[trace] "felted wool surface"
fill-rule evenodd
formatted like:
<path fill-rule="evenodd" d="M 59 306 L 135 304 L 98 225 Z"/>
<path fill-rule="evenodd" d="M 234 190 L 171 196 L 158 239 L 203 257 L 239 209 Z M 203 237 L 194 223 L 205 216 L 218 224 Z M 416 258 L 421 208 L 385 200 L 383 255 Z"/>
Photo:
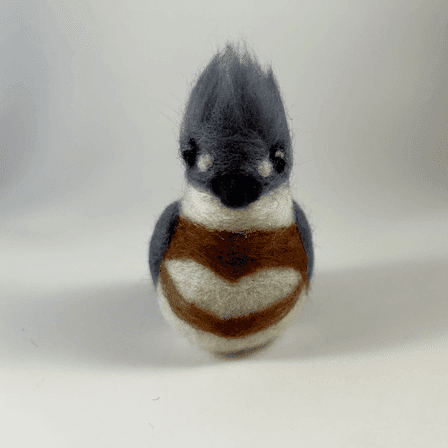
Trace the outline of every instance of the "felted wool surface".
<path fill-rule="evenodd" d="M 225 230 L 236 232 L 246 229 L 257 228 L 269 230 L 292 225 L 295 221 L 293 201 L 290 192 L 289 182 L 288 181 L 265 194 L 245 208 L 237 209 L 232 209 L 224 206 L 218 198 L 204 189 L 195 187 L 187 183 L 185 194 L 181 206 L 181 215 L 193 222 L 203 225 L 210 229 Z"/>
<path fill-rule="evenodd" d="M 186 167 L 185 176 L 188 183 L 196 187 L 209 189 L 229 208 L 245 205 L 258 199 L 269 191 L 278 187 L 289 178 L 291 172 L 293 157 L 290 134 L 284 106 L 276 78 L 271 67 L 263 68 L 246 45 L 228 45 L 214 56 L 197 79 L 188 99 L 180 128 L 179 143 L 181 155 Z"/>
<path fill-rule="evenodd" d="M 180 131 L 180 152 L 185 164 L 187 190 L 183 199 L 168 206 L 157 223 L 150 245 L 150 268 L 163 314 L 174 327 L 204 348 L 215 353 L 247 351 L 276 339 L 295 319 L 305 303 L 313 268 L 313 250 L 310 229 L 304 213 L 290 195 L 289 182 L 293 157 L 287 119 L 277 82 L 270 67 L 266 70 L 246 51 L 227 45 L 223 52 L 217 53 L 200 75 L 188 99 Z"/>
<path fill-rule="evenodd" d="M 165 292 L 160 282 L 157 288 L 159 306 L 164 317 L 169 324 L 183 336 L 188 338 L 192 343 L 209 352 L 217 355 L 226 354 L 230 355 L 235 352 L 244 351 L 250 353 L 252 350 L 271 342 L 275 342 L 297 319 L 304 306 L 307 301 L 307 293 L 306 288 L 302 290 L 293 308 L 282 320 L 263 331 L 250 335 L 244 338 L 224 338 L 209 332 L 201 330 L 192 326 L 184 320 L 178 317 L 171 307 L 165 295 Z"/>
<path fill-rule="evenodd" d="M 251 349 L 273 340 L 282 334 L 295 319 L 305 303 L 309 286 L 307 274 L 307 257 L 295 221 L 284 227 L 281 221 L 275 226 L 271 220 L 259 222 L 259 226 L 242 226 L 250 216 L 255 223 L 254 216 L 260 216 L 260 204 L 255 203 L 243 211 L 228 210 L 217 202 L 214 215 L 218 222 L 234 229 L 230 231 L 212 228 L 210 221 L 200 224 L 201 216 L 198 212 L 207 202 L 205 195 L 213 203 L 213 196 L 204 192 L 192 192 L 189 186 L 189 192 L 184 198 L 174 234 L 162 261 L 158 287 L 159 303 L 165 318 L 181 333 L 208 351 L 217 352 L 231 352 Z M 276 201 L 267 201 L 261 215 L 266 216 L 275 204 L 292 207 L 292 202 L 285 185 L 271 194 L 271 200 L 275 197 Z M 290 222 L 288 213 L 283 216 L 283 222 Z M 241 222 L 238 218 L 245 217 Z"/>

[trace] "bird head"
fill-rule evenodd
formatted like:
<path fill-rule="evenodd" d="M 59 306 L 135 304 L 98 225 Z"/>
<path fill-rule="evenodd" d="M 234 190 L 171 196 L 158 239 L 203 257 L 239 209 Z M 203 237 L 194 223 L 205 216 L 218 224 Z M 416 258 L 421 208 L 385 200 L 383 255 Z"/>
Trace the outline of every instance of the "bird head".
<path fill-rule="evenodd" d="M 244 52 L 227 43 L 226 48 L 215 55 L 200 75 L 192 90 L 186 106 L 179 139 L 181 155 L 185 164 L 187 181 L 194 186 L 206 190 L 218 198 L 224 206 L 234 209 L 246 207 L 268 192 L 276 188 L 288 180 L 292 166 L 291 140 L 284 108 L 277 82 L 271 68 L 263 70 L 255 57 L 251 56 L 246 48 Z"/>

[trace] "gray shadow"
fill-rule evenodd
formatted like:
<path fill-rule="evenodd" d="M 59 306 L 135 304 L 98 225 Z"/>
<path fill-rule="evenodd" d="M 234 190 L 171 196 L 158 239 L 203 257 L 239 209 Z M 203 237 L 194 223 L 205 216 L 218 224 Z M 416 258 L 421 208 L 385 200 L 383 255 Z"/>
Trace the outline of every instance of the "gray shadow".
<path fill-rule="evenodd" d="M 18 363 L 22 362 L 35 364 L 40 362 L 72 365 L 100 365 L 142 367 L 148 366 L 167 367 L 195 366 L 216 363 L 208 354 L 189 344 L 187 340 L 172 330 L 162 317 L 157 303 L 156 294 L 151 284 L 146 280 L 133 284 L 111 284 L 91 287 L 37 292 L 33 291 L 11 294 L 6 299 L 0 300 L 0 353 L 6 352 Z"/>
<path fill-rule="evenodd" d="M 182 367 L 212 365 L 221 362 L 194 346 L 172 329 L 164 320 L 160 312 L 152 285 L 147 280 L 132 284 L 114 284 L 74 289 L 4 293 L 0 303 L 0 350 L 2 361 L 16 362 L 99 365 L 147 367 Z M 306 305 L 298 320 L 279 340 L 256 358 L 265 360 L 284 359 L 299 359 L 364 351 L 374 351 L 386 346 L 399 345 L 409 341 L 427 338 L 448 331 L 448 260 L 437 260 L 386 266 L 365 267 L 328 273 L 316 272 L 311 294 L 311 302 Z"/>
<path fill-rule="evenodd" d="M 327 273 L 316 273 L 316 280 L 312 287 L 311 302 L 307 304 L 294 325 L 290 327 L 273 349 L 265 355 L 265 359 L 301 359 L 311 357 L 359 352 L 371 352 L 394 346 L 400 346 L 420 341 L 428 341 L 431 346 L 431 339 L 448 333 L 448 259 L 440 259 L 373 266 L 367 266 Z"/>

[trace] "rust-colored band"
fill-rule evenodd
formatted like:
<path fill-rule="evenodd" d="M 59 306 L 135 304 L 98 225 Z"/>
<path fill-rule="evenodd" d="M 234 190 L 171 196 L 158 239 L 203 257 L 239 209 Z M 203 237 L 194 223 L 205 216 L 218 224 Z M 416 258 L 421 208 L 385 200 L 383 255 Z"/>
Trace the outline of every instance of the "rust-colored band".
<path fill-rule="evenodd" d="M 173 282 L 169 274 L 163 261 L 161 268 L 160 275 L 162 290 L 170 305 L 173 311 L 178 317 L 197 329 L 214 334 L 214 335 L 230 339 L 243 338 L 264 330 L 279 322 L 282 319 L 291 311 L 295 304 L 305 283 L 302 279 L 291 294 L 261 311 L 249 313 L 240 317 L 225 319 L 219 317 L 211 311 L 204 310 L 195 305 L 184 300 L 177 291 Z"/>
<path fill-rule="evenodd" d="M 288 227 L 270 230 L 253 229 L 238 233 L 226 231 L 212 230 L 183 218 L 179 217 L 176 229 L 168 249 L 164 255 L 164 259 L 190 259 L 206 267 L 227 281 L 234 283 L 243 277 L 267 268 L 291 267 L 301 272 L 308 287 L 307 268 L 307 257 L 297 227 L 295 223 Z"/>

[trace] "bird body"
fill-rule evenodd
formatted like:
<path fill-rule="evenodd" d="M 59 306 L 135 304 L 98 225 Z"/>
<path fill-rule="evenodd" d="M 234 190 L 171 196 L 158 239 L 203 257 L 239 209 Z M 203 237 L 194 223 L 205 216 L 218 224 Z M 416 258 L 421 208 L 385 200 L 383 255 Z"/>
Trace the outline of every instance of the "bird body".
<path fill-rule="evenodd" d="M 289 180 L 292 159 L 288 137 L 284 131 L 282 116 L 272 118 L 281 123 L 276 135 L 270 138 L 247 123 L 247 116 L 257 115 L 261 123 L 266 122 L 261 111 L 263 104 L 251 101 L 239 127 L 232 117 L 239 116 L 241 121 L 243 107 L 229 107 L 229 98 L 220 112 L 220 125 L 211 126 L 213 113 L 203 113 L 210 108 L 210 97 L 215 100 L 215 110 L 224 95 L 216 97 L 216 90 L 228 93 L 230 83 L 247 105 L 247 79 L 230 72 L 229 65 L 236 64 L 238 69 L 245 60 L 229 45 L 223 55 L 216 56 L 204 72 L 190 98 L 181 134 L 181 152 L 187 168 L 187 187 L 184 197 L 166 208 L 157 223 L 150 244 L 150 270 L 158 295 L 160 307 L 165 318 L 180 332 L 206 350 L 216 354 L 248 353 L 257 348 L 265 346 L 277 338 L 294 322 L 305 303 L 313 270 L 313 253 L 310 229 L 304 213 L 291 196 Z M 261 77 L 280 110 L 272 75 Z M 246 58 L 246 70 L 259 73 L 258 65 Z M 207 99 L 198 109 L 198 99 L 202 96 Z M 230 119 L 232 126 L 223 132 Z"/>

